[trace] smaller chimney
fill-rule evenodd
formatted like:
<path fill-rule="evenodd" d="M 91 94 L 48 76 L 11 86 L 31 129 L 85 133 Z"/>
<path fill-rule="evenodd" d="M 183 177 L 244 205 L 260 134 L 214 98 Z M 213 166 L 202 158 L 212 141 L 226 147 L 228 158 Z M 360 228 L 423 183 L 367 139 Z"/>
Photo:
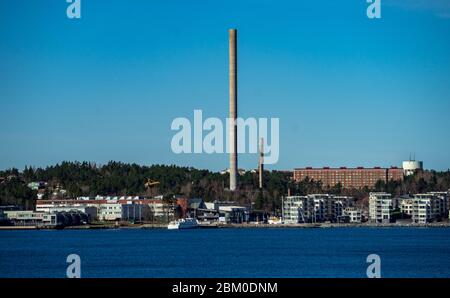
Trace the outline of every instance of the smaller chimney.
<path fill-rule="evenodd" d="M 259 154 L 259 188 L 262 189 L 263 187 L 263 179 L 264 165 L 263 167 L 264 161 L 264 139 L 262 138 L 260 139 Z"/>

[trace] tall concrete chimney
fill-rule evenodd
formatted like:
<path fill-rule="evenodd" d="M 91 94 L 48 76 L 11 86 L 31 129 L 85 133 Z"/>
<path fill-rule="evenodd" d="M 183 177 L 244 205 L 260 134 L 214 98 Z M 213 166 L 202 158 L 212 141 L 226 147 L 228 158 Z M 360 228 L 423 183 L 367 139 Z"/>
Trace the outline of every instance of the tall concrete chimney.
<path fill-rule="evenodd" d="M 262 189 L 263 187 L 263 182 L 264 164 L 264 139 L 262 138 L 260 138 L 259 153 L 259 167 L 258 171 L 259 173 L 259 188 Z"/>
<path fill-rule="evenodd" d="M 230 145 L 230 190 L 235 192 L 237 185 L 237 169 L 238 165 L 237 154 L 237 125 L 236 121 L 237 117 L 237 29 L 230 29 L 229 32 L 229 99 L 230 109 L 229 113 L 230 125 L 229 129 L 230 137 L 229 135 Z"/>

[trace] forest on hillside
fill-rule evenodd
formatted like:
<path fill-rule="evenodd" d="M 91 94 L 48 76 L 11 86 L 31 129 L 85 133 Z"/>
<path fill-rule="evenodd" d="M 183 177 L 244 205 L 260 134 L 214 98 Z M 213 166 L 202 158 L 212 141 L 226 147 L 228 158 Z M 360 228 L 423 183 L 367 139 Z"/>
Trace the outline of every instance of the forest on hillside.
<path fill-rule="evenodd" d="M 369 191 L 385 191 L 394 195 L 410 194 L 431 191 L 445 191 L 450 189 L 450 172 L 423 171 L 401 181 L 377 182 L 374 188 L 354 189 L 343 189 L 339 184 L 331 187 L 322 185 L 321 181 L 316 181 L 308 179 L 298 182 L 292 181 L 292 173 L 283 171 L 265 171 L 263 177 L 264 191 L 258 190 L 258 174 L 249 170 L 239 177 L 239 190 L 232 193 L 228 191 L 228 175 L 210 171 L 172 165 L 160 165 L 144 166 L 111 161 L 101 166 L 88 162 L 65 162 L 44 168 L 25 167 L 22 171 L 11 169 L 0 171 L 0 205 L 19 205 L 26 209 L 32 209 L 35 203 L 37 192 L 27 187 L 28 183 L 36 181 L 44 181 L 48 183 L 44 191 L 44 198 L 51 198 L 53 190 L 62 188 L 67 191 L 64 196 L 71 198 L 82 196 L 109 195 L 136 195 L 149 196 L 162 195 L 169 197 L 176 195 L 184 196 L 189 198 L 200 197 L 207 201 L 218 200 L 231 200 L 241 203 L 249 203 L 254 202 L 257 209 L 271 211 L 279 209 L 281 204 L 281 197 L 287 195 L 289 189 L 291 194 L 302 195 L 314 193 L 328 193 L 353 196 L 362 201 L 367 198 Z M 144 185 L 148 179 L 159 182 L 158 186 L 149 188 Z"/>

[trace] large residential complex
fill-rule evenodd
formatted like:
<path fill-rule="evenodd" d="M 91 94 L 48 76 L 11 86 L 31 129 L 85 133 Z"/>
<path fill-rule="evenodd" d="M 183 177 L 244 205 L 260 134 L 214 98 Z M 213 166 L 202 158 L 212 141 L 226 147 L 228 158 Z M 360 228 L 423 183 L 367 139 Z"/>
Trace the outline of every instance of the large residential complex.
<path fill-rule="evenodd" d="M 410 197 L 409 196 L 405 196 L 398 198 L 392 198 L 390 194 L 382 193 L 370 193 L 369 204 L 369 217 L 371 222 L 378 223 L 386 223 L 395 221 L 399 216 L 403 218 L 405 216 L 410 219 L 412 223 L 421 224 L 429 223 L 435 221 L 439 221 L 449 216 L 450 192 L 430 192 L 423 194 L 416 194 Z"/>
<path fill-rule="evenodd" d="M 105 222 L 110 221 L 167 223 L 172 218 L 193 217 L 202 222 L 241 223 L 250 221 L 252 215 L 251 206 L 241 206 L 231 201 L 215 201 L 207 204 L 200 198 L 187 199 L 182 197 L 174 197 L 169 200 L 165 200 L 161 197 L 148 198 L 136 196 L 98 196 L 94 197 L 80 197 L 73 199 L 37 200 L 35 211 L 24 211 L 12 206 L 8 208 L 0 208 L 0 222 L 4 225 L 27 226 L 47 227 L 52 226 L 65 226 L 86 224 L 95 221 Z M 253 211 L 253 219 L 259 216 Z M 264 213 L 258 218 L 264 220 Z"/>
<path fill-rule="evenodd" d="M 311 223 L 329 221 L 334 222 L 357 220 L 358 216 L 352 213 L 353 217 L 346 212 L 355 211 L 351 208 L 354 204 L 354 199 L 350 197 L 339 196 L 335 196 L 328 194 L 312 194 L 305 196 L 290 196 L 283 198 L 283 203 L 282 212 L 283 222 L 292 224 L 299 223 Z"/>
<path fill-rule="evenodd" d="M 339 183 L 341 184 L 343 188 L 356 188 L 358 189 L 366 187 L 372 187 L 380 180 L 384 182 L 387 182 L 391 180 L 402 180 L 404 175 L 403 169 L 395 167 L 387 168 L 376 167 L 372 168 L 356 167 L 358 168 L 345 168 L 347 167 L 333 168 L 328 167 L 318 168 L 307 167 L 305 168 L 300 168 L 294 169 L 293 175 L 294 181 L 301 181 L 307 178 L 322 182 L 324 186 L 333 186 Z"/>
<path fill-rule="evenodd" d="M 449 197 L 448 193 L 442 192 L 431 192 L 424 194 L 416 194 L 413 199 L 412 210 L 412 221 L 415 223 L 426 223 L 441 219 L 448 216 L 449 206 Z"/>
<path fill-rule="evenodd" d="M 94 220 L 104 221 L 127 220 L 138 221 L 171 216 L 173 215 L 173 209 L 166 208 L 162 199 L 147 199 L 139 197 L 104 197 L 98 196 L 94 198 L 80 198 L 73 200 L 41 200 L 37 201 L 36 210 L 38 212 L 53 213 L 67 211 L 74 211 L 74 210 L 88 214 Z"/>

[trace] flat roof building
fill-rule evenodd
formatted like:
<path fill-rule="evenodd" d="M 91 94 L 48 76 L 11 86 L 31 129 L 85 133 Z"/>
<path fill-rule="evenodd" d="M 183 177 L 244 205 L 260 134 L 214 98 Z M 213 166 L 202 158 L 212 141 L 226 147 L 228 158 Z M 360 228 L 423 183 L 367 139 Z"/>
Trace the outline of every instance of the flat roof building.
<path fill-rule="evenodd" d="M 333 222 L 339 221 L 339 219 L 343 216 L 344 210 L 354 204 L 354 198 L 343 196 L 336 196 L 328 194 L 312 194 L 304 196 L 288 196 L 283 199 L 283 204 L 282 208 L 283 214 L 283 223 L 312 223 L 328 221 Z"/>
<path fill-rule="evenodd" d="M 372 187 L 380 180 L 386 183 L 391 180 L 402 180 L 404 175 L 403 173 L 403 169 L 395 167 L 387 168 L 376 167 L 372 168 L 366 168 L 362 167 L 352 168 L 343 167 L 337 168 L 332 168 L 328 167 L 318 168 L 307 167 L 305 168 L 298 168 L 294 169 L 293 178 L 295 181 L 299 182 L 307 178 L 322 182 L 324 186 L 334 186 L 340 183 L 343 188 L 353 188 L 360 189 L 366 187 Z"/>
<path fill-rule="evenodd" d="M 390 194 L 382 192 L 372 192 L 369 196 L 369 218 L 372 222 L 379 223 L 387 223 L 392 222 L 393 219 L 392 214 L 394 210 L 397 206 L 397 200 L 392 198 Z"/>

